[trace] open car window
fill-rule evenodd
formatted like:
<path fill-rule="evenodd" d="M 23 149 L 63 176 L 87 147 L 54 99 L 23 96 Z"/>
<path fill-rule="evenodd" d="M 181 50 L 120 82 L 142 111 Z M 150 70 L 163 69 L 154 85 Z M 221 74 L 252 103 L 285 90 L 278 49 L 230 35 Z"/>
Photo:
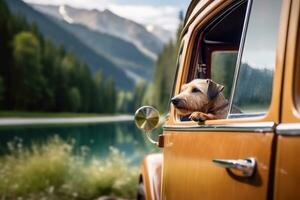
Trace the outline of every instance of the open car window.
<path fill-rule="evenodd" d="M 282 0 L 271 0 L 253 1 L 250 0 L 246 1 L 238 1 L 224 10 L 220 15 L 215 17 L 205 26 L 198 31 L 194 44 L 192 57 L 189 68 L 189 72 L 185 82 L 188 83 L 196 79 L 211 79 L 215 82 L 224 86 L 223 95 L 229 102 L 229 107 L 224 118 L 232 118 L 255 117 L 264 116 L 268 110 L 271 102 L 273 79 L 273 74 L 275 69 L 276 53 L 280 15 Z M 183 121 L 189 120 L 190 115 L 182 115 L 178 114 L 179 118 Z M 199 112 L 205 112 L 209 113 L 209 110 Z M 214 119 L 222 119 L 217 117 Z"/>
<path fill-rule="evenodd" d="M 228 6 L 221 14 L 215 17 L 205 26 L 200 29 L 197 34 L 194 43 L 192 58 L 190 63 L 188 77 L 186 77 L 186 83 L 187 83 L 195 79 L 211 79 L 221 85 L 225 86 L 223 92 L 224 96 L 228 99 L 230 98 L 237 61 L 237 57 L 239 50 L 248 3 L 248 1 L 237 1 L 232 5 Z M 189 120 L 189 115 L 178 115 L 181 121 L 185 121 Z"/>

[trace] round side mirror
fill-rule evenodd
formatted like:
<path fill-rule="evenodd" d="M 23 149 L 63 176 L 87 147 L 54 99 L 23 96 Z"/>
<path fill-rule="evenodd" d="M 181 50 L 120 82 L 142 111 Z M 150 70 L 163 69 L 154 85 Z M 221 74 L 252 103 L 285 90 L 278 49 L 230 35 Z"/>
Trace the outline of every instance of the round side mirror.
<path fill-rule="evenodd" d="M 136 126 L 144 132 L 149 141 L 153 144 L 158 145 L 158 142 L 152 139 L 150 135 L 150 132 L 155 128 L 156 128 L 159 122 L 159 112 L 154 108 L 150 106 L 143 106 L 136 111 L 135 116 L 135 120 Z"/>
<path fill-rule="evenodd" d="M 135 116 L 135 120 L 136 126 L 140 129 L 145 132 L 149 132 L 151 131 L 158 125 L 159 121 L 159 112 L 154 108 L 150 106 L 143 106 L 136 111 Z"/>

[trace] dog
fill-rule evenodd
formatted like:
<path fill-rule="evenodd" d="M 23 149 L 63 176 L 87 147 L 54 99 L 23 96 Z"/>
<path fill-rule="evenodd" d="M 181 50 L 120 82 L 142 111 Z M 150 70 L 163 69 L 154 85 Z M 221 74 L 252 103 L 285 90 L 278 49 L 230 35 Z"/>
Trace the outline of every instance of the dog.
<path fill-rule="evenodd" d="M 224 96 L 222 92 L 224 90 L 224 86 L 219 84 L 215 82 L 210 79 L 195 79 L 190 82 L 186 84 L 182 85 L 180 93 L 172 98 L 171 101 L 177 111 L 178 114 L 182 116 L 188 116 L 189 114 L 189 119 L 196 121 L 201 121 L 219 119 L 225 119 L 229 110 L 229 102 Z"/>

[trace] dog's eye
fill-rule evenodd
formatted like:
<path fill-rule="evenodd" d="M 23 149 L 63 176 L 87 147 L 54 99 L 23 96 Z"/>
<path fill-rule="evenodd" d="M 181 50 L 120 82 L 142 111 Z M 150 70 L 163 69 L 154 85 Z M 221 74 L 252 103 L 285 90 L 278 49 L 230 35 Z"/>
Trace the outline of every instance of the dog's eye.
<path fill-rule="evenodd" d="M 202 92 L 197 88 L 193 88 L 192 91 L 192 93 Z"/>

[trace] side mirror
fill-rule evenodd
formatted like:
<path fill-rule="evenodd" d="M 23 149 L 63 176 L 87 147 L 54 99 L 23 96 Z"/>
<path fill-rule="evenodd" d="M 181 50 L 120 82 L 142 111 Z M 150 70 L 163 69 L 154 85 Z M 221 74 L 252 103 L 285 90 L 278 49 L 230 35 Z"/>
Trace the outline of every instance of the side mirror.
<path fill-rule="evenodd" d="M 154 108 L 150 106 L 143 106 L 136 111 L 135 116 L 135 122 L 136 126 L 140 129 L 145 133 L 147 137 L 150 142 L 156 145 L 158 145 L 158 142 L 152 139 L 150 136 L 151 131 L 155 128 L 156 128 L 159 122 L 159 112 Z"/>

